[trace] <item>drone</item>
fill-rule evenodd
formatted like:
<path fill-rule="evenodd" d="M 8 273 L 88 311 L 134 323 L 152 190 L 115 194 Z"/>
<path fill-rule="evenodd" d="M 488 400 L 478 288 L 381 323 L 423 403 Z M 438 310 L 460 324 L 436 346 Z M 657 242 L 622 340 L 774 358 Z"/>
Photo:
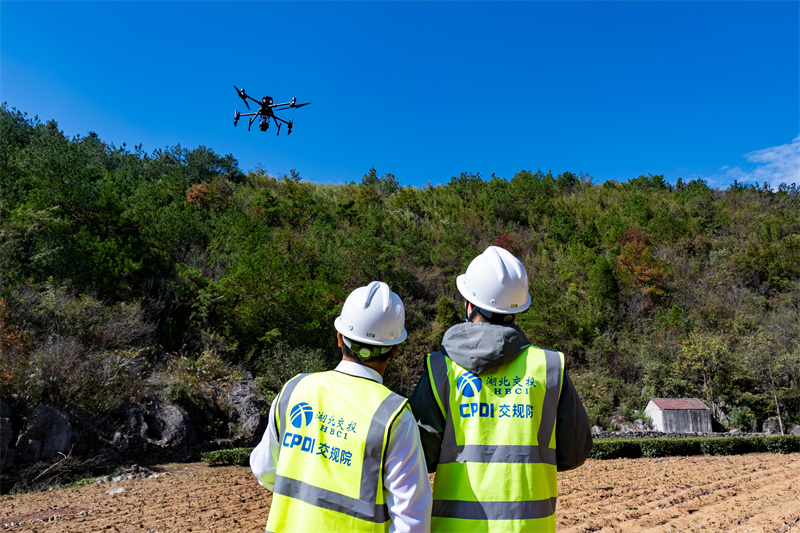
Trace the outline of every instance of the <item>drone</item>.
<path fill-rule="evenodd" d="M 287 135 L 292 133 L 293 120 L 285 120 L 275 115 L 272 110 L 279 110 L 291 108 L 299 108 L 309 104 L 309 103 L 296 104 L 296 97 L 289 102 L 273 104 L 273 98 L 269 96 L 263 96 L 260 102 L 251 96 L 247 95 L 244 88 L 240 89 L 234 85 L 234 88 L 249 110 L 250 106 L 247 100 L 249 99 L 257 103 L 260 107 L 258 111 L 250 113 L 241 113 L 236 109 L 233 123 L 236 127 L 240 118 L 250 116 L 248 127 L 248 132 L 257 117 L 261 117 L 259 126 L 262 132 L 266 132 L 270 125 L 270 117 L 274 121 L 277 127 L 277 133 L 279 136 L 282 123 L 287 124 L 288 128 Z"/>

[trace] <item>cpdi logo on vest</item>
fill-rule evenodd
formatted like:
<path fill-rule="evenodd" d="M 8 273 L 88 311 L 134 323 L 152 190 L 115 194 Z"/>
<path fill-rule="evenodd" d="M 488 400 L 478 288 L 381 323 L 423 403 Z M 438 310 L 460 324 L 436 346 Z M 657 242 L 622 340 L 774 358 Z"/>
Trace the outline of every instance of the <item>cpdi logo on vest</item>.
<path fill-rule="evenodd" d="M 456 383 L 457 393 L 467 398 L 475 398 L 482 389 L 483 385 L 482 381 L 480 377 L 468 372 L 460 375 Z M 493 403 L 475 402 L 460 403 L 460 413 L 462 418 L 481 417 L 494 417 L 494 409 L 495 407 Z"/>
<path fill-rule="evenodd" d="M 314 412 L 312 407 L 308 403 L 302 402 L 296 405 L 291 409 L 290 416 L 290 421 L 293 426 L 298 429 L 301 429 L 309 424 L 313 417 Z"/>
<path fill-rule="evenodd" d="M 314 414 L 313 408 L 307 403 L 302 402 L 295 405 L 290 411 L 289 419 L 291 426 L 299 430 L 310 424 Z M 282 441 L 282 446 L 292 448 L 299 445 L 302 451 L 309 452 L 313 452 L 315 440 L 310 437 L 299 434 L 293 433 L 287 431 Z"/>

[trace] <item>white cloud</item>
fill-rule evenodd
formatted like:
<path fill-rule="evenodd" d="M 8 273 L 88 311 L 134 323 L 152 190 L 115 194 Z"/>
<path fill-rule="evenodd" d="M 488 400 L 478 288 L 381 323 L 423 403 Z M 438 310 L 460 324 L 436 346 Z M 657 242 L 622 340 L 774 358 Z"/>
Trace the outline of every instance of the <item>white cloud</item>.
<path fill-rule="evenodd" d="M 721 168 L 718 173 L 708 179 L 709 184 L 729 184 L 734 180 L 741 182 L 755 183 L 759 185 L 767 182 L 774 190 L 782 183 L 800 185 L 800 136 L 797 136 L 791 143 L 754 151 L 744 155 L 746 160 L 756 166 L 751 169 L 747 170 L 737 166 L 731 167 L 726 165 Z"/>

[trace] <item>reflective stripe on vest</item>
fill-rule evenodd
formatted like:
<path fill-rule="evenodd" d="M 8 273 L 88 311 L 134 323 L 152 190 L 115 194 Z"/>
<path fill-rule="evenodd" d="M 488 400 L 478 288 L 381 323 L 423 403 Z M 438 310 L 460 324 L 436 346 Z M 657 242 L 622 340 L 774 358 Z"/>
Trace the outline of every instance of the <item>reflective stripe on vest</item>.
<path fill-rule="evenodd" d="M 386 504 L 380 504 L 350 497 L 296 480 L 281 476 L 276 476 L 274 486 L 274 493 L 297 499 L 318 507 L 331 510 L 363 520 L 378 523 L 386 522 L 389 518 Z"/>
<path fill-rule="evenodd" d="M 407 400 L 374 381 L 334 371 L 300 375 L 287 382 L 278 399 L 276 419 L 282 452 L 279 456 L 273 494 L 273 502 L 268 522 L 268 530 L 281 531 L 347 530 L 352 531 L 385 531 L 388 527 L 389 513 L 383 494 L 383 456 L 391 424 L 405 407 Z M 345 466 L 331 454 L 339 447 L 348 453 L 363 450 L 358 471 L 356 458 L 349 455 Z M 339 427 L 329 421 L 327 427 L 322 421 L 327 413 L 339 417 Z M 352 425 L 352 433 L 341 422 L 344 415 Z M 358 405 L 354 406 L 346 398 L 357 398 Z M 287 416 L 293 420 L 294 426 L 287 424 Z M 307 411 L 297 411 L 299 405 Z"/>
<path fill-rule="evenodd" d="M 446 419 L 434 490 L 432 531 L 545 531 L 555 529 L 556 481 L 555 423 L 563 375 L 563 354 L 530 346 L 512 362 L 478 375 L 470 374 L 439 351 L 428 356 L 428 370 L 436 399 Z M 525 418 L 529 418 L 539 426 L 526 426 Z M 503 387 L 493 387 L 502 381 L 506 383 Z"/>
<path fill-rule="evenodd" d="M 481 502 L 450 500 L 437 500 L 433 502 L 432 515 L 434 516 L 473 520 L 525 520 L 545 518 L 551 515 L 556 504 L 556 498 L 551 498 L 547 500 L 535 501 L 517 501 Z"/>

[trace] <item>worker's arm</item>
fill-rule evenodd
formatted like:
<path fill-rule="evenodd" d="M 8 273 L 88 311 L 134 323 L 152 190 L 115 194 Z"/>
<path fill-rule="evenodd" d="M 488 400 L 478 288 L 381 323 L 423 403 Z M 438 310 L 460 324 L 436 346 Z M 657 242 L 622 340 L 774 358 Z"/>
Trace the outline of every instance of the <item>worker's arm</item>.
<path fill-rule="evenodd" d="M 565 369 L 563 382 L 557 410 L 556 435 L 556 447 L 557 471 L 563 471 L 570 470 L 581 466 L 589 455 L 592 448 L 592 440 L 590 424 L 585 409 L 571 380 Z"/>
<path fill-rule="evenodd" d="M 445 424 L 445 418 L 434 395 L 430 378 L 426 365 L 413 392 L 409 398 L 409 403 L 417 423 L 428 472 L 434 473 L 437 469 Z"/>
<path fill-rule="evenodd" d="M 260 442 L 252 451 L 250 457 L 250 468 L 260 484 L 270 490 L 274 487 L 275 476 L 280 448 L 280 444 L 278 439 L 275 420 L 276 416 L 276 408 L 279 396 L 272 402 L 270 409 L 268 426 Z"/>
<path fill-rule="evenodd" d="M 430 484 L 421 447 L 419 434 L 414 417 L 409 409 L 404 409 L 391 426 L 384 464 L 384 494 L 390 517 L 389 533 L 430 533 L 432 497 Z"/>

